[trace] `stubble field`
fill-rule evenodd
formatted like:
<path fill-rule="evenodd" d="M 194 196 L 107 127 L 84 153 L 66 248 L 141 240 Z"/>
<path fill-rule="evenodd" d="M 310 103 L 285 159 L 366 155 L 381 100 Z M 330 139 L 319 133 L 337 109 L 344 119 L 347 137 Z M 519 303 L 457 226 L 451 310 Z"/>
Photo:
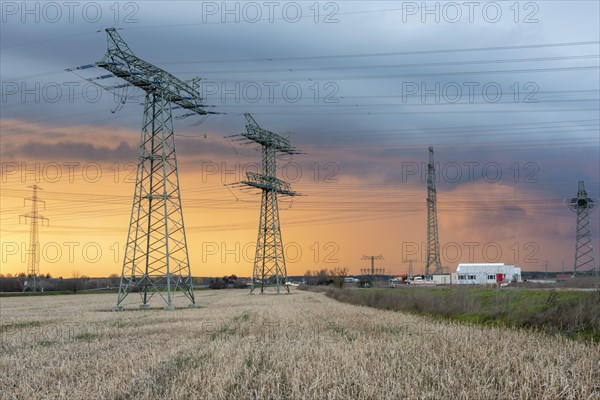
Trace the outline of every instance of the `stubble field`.
<path fill-rule="evenodd" d="M 0 298 L 1 329 L 0 392 L 3 399 L 139 399 L 170 398 L 229 399 L 233 398 L 306 399 L 596 399 L 600 398 L 600 346 L 536 333 L 493 327 L 470 326 L 431 320 L 424 317 L 339 303 L 319 293 L 295 291 L 288 295 L 250 295 L 239 289 L 196 293 L 201 308 L 171 311 L 127 309 L 120 313 L 109 312 L 116 298 L 115 294 Z"/>

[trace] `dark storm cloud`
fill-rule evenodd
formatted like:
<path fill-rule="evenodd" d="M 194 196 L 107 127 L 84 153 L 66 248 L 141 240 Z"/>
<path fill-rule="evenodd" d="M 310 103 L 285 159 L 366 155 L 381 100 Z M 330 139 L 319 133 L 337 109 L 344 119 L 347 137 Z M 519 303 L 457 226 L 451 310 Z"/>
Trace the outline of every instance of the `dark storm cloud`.
<path fill-rule="evenodd" d="M 137 149 L 131 147 L 125 142 L 121 142 L 115 147 L 102 146 L 84 142 L 60 142 L 28 142 L 7 148 L 3 152 L 3 159 L 22 159 L 52 161 L 59 160 L 111 161 L 135 161 L 137 154 Z"/>

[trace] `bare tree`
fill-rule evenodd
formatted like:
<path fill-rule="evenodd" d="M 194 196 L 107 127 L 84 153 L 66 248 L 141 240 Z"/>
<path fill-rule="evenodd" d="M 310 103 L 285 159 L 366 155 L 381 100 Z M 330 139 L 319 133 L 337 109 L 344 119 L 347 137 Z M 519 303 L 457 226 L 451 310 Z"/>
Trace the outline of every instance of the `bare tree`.
<path fill-rule="evenodd" d="M 108 276 L 110 283 L 111 287 L 115 287 L 119 286 L 120 281 L 120 277 L 118 274 L 114 273 Z"/>
<path fill-rule="evenodd" d="M 306 285 L 313 285 L 313 275 L 311 271 L 309 270 L 307 270 L 304 275 Z"/>
<path fill-rule="evenodd" d="M 77 294 L 78 289 L 79 290 L 81 283 L 82 276 L 79 270 L 73 270 L 72 272 L 71 287 L 73 294 Z"/>
<path fill-rule="evenodd" d="M 329 277 L 329 273 L 327 269 L 320 269 L 322 270 L 317 270 L 313 271 L 313 275 L 316 277 L 317 285 L 327 285 L 331 283 L 331 279 Z"/>
<path fill-rule="evenodd" d="M 345 266 L 335 266 L 331 271 L 331 280 L 332 278 L 334 284 L 337 288 L 341 288 L 344 286 L 345 280 L 349 272 L 349 267 Z"/>
<path fill-rule="evenodd" d="M 327 285 L 333 282 L 327 269 L 322 269 L 320 270 L 315 270 L 311 271 L 309 270 L 305 273 L 304 277 L 305 277 L 306 284 L 311 285 Z"/>

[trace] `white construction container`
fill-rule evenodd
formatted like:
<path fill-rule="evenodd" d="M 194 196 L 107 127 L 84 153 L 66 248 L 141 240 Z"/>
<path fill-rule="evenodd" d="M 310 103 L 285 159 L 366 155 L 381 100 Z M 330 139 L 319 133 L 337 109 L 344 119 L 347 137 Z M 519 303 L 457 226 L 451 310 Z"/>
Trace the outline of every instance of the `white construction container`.
<path fill-rule="evenodd" d="M 451 274 L 432 274 L 431 279 L 438 285 L 451 284 L 452 282 Z"/>
<path fill-rule="evenodd" d="M 470 264 L 458 264 L 456 272 L 452 277 L 452 284 L 484 284 L 505 283 L 513 281 L 521 282 L 521 268 L 501 263 L 474 263 Z"/>

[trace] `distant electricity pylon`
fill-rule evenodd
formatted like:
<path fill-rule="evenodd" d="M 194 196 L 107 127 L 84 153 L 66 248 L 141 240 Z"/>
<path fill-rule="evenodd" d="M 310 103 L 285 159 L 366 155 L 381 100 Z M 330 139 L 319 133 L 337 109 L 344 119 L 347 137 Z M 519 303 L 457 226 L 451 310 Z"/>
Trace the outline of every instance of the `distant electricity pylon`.
<path fill-rule="evenodd" d="M 576 240 L 576 244 L 573 275 L 576 276 L 578 273 L 595 271 L 597 276 L 599 273 L 594 254 L 592 236 L 592 232 L 589 215 L 590 211 L 596 206 L 594 200 L 588 197 L 584 185 L 584 181 L 579 181 L 577 197 L 572 198 L 567 205 L 570 209 L 576 213 L 577 217 Z"/>
<path fill-rule="evenodd" d="M 45 202 L 38 199 L 37 191 L 43 189 L 35 184 L 28 187 L 33 189 L 33 193 L 32 197 L 24 198 L 25 203 L 28 199 L 31 203 L 31 213 L 20 215 L 20 219 L 23 218 L 26 224 L 28 218 L 30 221 L 30 233 L 29 260 L 27 276 L 32 281 L 25 281 L 23 291 L 30 290 L 34 292 L 42 289 L 38 280 L 39 268 L 39 246 L 38 225 L 38 221 L 41 221 L 43 227 L 44 221 L 48 226 L 48 219 L 40 214 L 39 215 L 38 204 L 40 202 L 45 210 Z"/>
<path fill-rule="evenodd" d="M 279 216 L 277 194 L 294 196 L 298 193 L 293 192 L 289 183 L 276 178 L 276 164 L 277 152 L 291 155 L 298 153 L 290 144 L 289 139 L 260 127 L 250 114 L 245 113 L 246 131 L 240 135 L 262 146 L 262 173 L 247 172 L 246 179 L 239 183 L 255 188 L 261 189 L 262 193 L 261 208 L 256 251 L 255 255 L 251 289 L 250 294 L 259 286 L 262 294 L 267 287 L 273 287 L 279 295 L 282 285 L 289 294 L 289 288 L 286 284 L 287 278 L 287 272 Z"/>
<path fill-rule="evenodd" d="M 172 103 L 189 113 L 183 116 L 194 115 L 205 116 L 212 113 L 205 110 L 201 97 L 196 87 L 197 79 L 185 83 L 169 73 L 135 56 L 113 27 L 106 30 L 108 37 L 108 50 L 103 59 L 95 64 L 72 69 L 86 69 L 96 66 L 107 70 L 113 74 L 87 79 L 91 81 L 113 77 L 124 79 L 128 83 L 104 89 L 113 90 L 135 86 L 145 91 L 145 97 L 141 138 L 139 149 L 134 197 L 117 302 L 114 310 L 119 311 L 123 309 L 123 301 L 131 291 L 139 291 L 142 301 L 140 308 L 148 308 L 150 299 L 157 293 L 162 298 L 166 309 L 174 309 L 174 294 L 180 289 L 190 301 L 190 306 L 195 305 L 195 300 L 182 210 L 173 126 Z"/>
<path fill-rule="evenodd" d="M 375 268 L 375 260 L 382 260 L 384 259 L 383 255 L 376 255 L 378 256 L 370 255 L 363 255 L 362 260 L 371 260 L 371 265 L 370 269 L 366 268 L 361 269 L 361 275 L 370 275 L 372 284 L 374 287 L 376 276 L 385 274 L 385 268 Z"/>
<path fill-rule="evenodd" d="M 409 264 L 408 271 L 408 276 L 414 276 L 413 266 L 413 262 L 417 261 L 418 260 L 410 259 L 408 260 L 407 260 Z"/>
<path fill-rule="evenodd" d="M 425 275 L 429 275 L 432 266 L 434 269 L 434 273 L 439 274 L 443 273 L 440 259 L 438 230 L 437 207 L 437 193 L 435 184 L 436 178 L 435 172 L 434 155 L 433 147 L 429 146 L 429 159 L 427 175 L 427 245 L 425 271 Z"/>

